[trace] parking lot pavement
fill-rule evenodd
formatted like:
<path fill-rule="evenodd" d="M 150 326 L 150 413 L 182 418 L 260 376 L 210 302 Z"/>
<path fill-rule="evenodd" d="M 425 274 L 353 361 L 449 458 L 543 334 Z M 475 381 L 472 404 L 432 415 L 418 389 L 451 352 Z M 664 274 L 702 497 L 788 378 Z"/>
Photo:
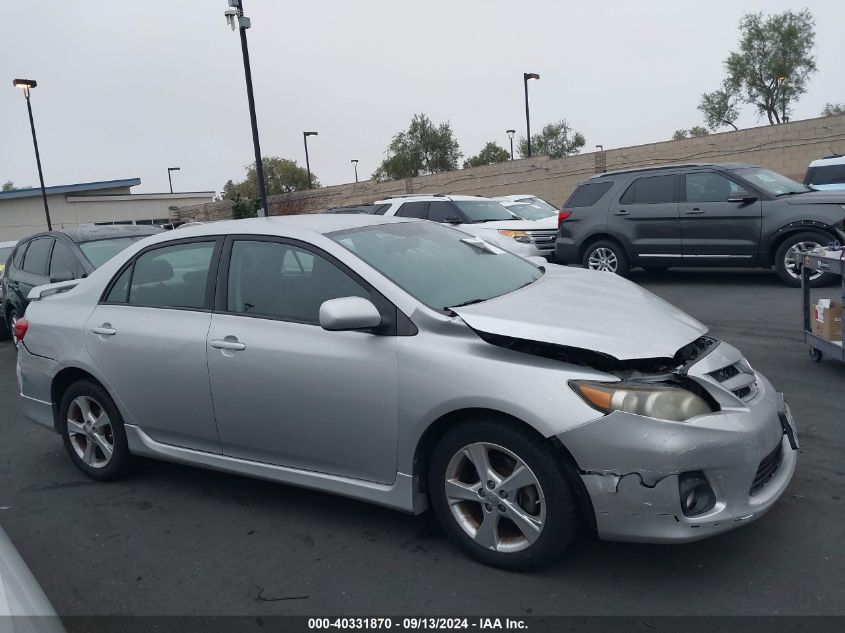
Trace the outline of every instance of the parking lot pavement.
<path fill-rule="evenodd" d="M 573 546 L 552 566 L 537 573 L 515 574 L 483 567 L 455 551 L 430 516 L 413 517 L 357 502 L 300 489 L 159 462 L 144 462 L 136 475 L 120 483 L 100 484 L 83 477 L 65 454 L 60 438 L 21 420 L 14 373 L 14 351 L 10 344 L 0 345 L 0 509 L 0 521 L 61 615 L 130 614 L 493 614 L 783 614 L 845 614 L 842 577 L 845 566 L 845 532 L 843 524 L 845 365 L 833 362 L 811 363 L 801 337 L 800 290 L 783 288 L 772 273 L 715 272 L 711 270 L 636 274 L 633 279 L 712 326 L 712 334 L 738 346 L 787 396 L 800 426 L 802 449 L 796 476 L 780 503 L 762 520 L 704 542 L 673 546 L 603 543 L 584 528 Z M 172 394 L 150 394 L 154 397 L 178 397 L 178 384 Z"/>

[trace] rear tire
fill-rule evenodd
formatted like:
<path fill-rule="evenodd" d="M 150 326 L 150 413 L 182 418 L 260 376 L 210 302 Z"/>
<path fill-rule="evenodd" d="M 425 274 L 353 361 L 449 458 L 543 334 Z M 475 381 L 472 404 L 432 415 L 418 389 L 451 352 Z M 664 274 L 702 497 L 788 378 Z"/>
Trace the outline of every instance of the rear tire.
<path fill-rule="evenodd" d="M 16 309 L 12 308 L 8 313 L 6 321 L 7 327 L 9 331 L 9 336 L 17 349 L 19 342 L 14 331 L 14 326 L 19 317 Z"/>
<path fill-rule="evenodd" d="M 617 242 L 610 240 L 601 240 L 590 244 L 586 249 L 582 261 L 583 266 L 588 269 L 614 273 L 627 278 L 630 271 L 630 262 L 622 246 Z"/>
<path fill-rule="evenodd" d="M 559 455 L 548 441 L 518 427 L 513 421 L 493 416 L 477 416 L 458 424 L 446 432 L 435 447 L 431 457 L 428 475 L 429 493 L 433 509 L 445 531 L 466 554 L 487 565 L 510 570 L 523 570 L 541 567 L 554 561 L 573 539 L 581 522 L 577 496 L 567 477 Z M 482 476 L 475 463 L 481 463 Z"/>
<path fill-rule="evenodd" d="M 792 287 L 801 287 L 801 271 L 791 263 L 791 256 L 799 250 L 810 250 L 813 246 L 827 244 L 830 240 L 829 236 L 816 232 L 806 231 L 789 235 L 780 245 L 775 254 L 775 268 L 778 275 L 785 285 Z M 819 287 L 831 283 L 837 276 L 830 273 L 822 273 L 810 278 L 810 287 Z"/>

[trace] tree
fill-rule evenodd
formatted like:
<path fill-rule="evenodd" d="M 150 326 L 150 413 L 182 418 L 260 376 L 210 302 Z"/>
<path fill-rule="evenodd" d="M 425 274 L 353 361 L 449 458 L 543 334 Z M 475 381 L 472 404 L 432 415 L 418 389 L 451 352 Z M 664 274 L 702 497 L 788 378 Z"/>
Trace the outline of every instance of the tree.
<path fill-rule="evenodd" d="M 735 130 L 739 130 L 735 123 L 739 116 L 739 94 L 726 81 L 721 88 L 712 92 L 702 94 L 698 110 L 703 113 L 706 127 L 713 131 L 723 126 L 731 126 Z"/>
<path fill-rule="evenodd" d="M 262 157 L 264 171 L 267 196 L 309 189 L 306 169 L 298 166 L 296 161 L 275 157 Z M 257 174 L 254 162 L 246 167 L 247 172 L 244 180 L 235 184 L 231 179 L 223 186 L 223 199 L 235 201 L 240 197 L 244 200 L 259 199 L 258 190 Z M 316 175 L 312 173 L 312 181 L 313 187 L 321 187 Z"/>
<path fill-rule="evenodd" d="M 435 126 L 425 114 L 414 115 L 408 129 L 398 133 L 394 136 L 386 152 L 387 157 L 373 174 L 373 179 L 380 181 L 401 179 L 456 170 L 462 154 L 449 122 Z"/>
<path fill-rule="evenodd" d="M 484 166 L 508 161 L 510 159 L 510 155 L 508 151 L 492 141 L 487 143 L 484 147 L 478 154 L 467 159 L 463 164 L 464 168 Z"/>
<path fill-rule="evenodd" d="M 2 191 L 4 192 L 13 191 L 17 189 L 15 186 L 13 181 L 10 180 L 5 182 L 2 186 Z"/>
<path fill-rule="evenodd" d="M 835 116 L 845 114 L 845 103 L 827 103 L 821 113 L 821 116 L 825 117 L 830 116 Z"/>
<path fill-rule="evenodd" d="M 813 51 L 815 44 L 815 21 L 811 12 L 804 9 L 797 12 L 789 10 L 782 13 L 764 17 L 763 12 L 746 14 L 740 21 L 740 50 L 729 55 L 725 62 L 727 73 L 726 85 L 740 96 L 743 102 L 755 106 L 760 114 L 766 115 L 771 125 L 787 121 L 791 110 L 790 105 L 805 93 L 808 79 L 817 69 Z"/>
<path fill-rule="evenodd" d="M 707 128 L 700 126 L 694 126 L 688 130 L 684 129 L 675 130 L 671 140 L 682 140 L 688 138 L 695 138 L 709 135 L 709 131 Z"/>
<path fill-rule="evenodd" d="M 554 123 L 547 124 L 539 134 L 535 134 L 531 136 L 532 155 L 544 155 L 554 159 L 578 153 L 586 142 L 585 137 L 579 132 L 575 131 L 564 118 Z M 521 157 L 528 157 L 528 144 L 526 138 L 521 137 L 518 142 L 518 150 Z"/>

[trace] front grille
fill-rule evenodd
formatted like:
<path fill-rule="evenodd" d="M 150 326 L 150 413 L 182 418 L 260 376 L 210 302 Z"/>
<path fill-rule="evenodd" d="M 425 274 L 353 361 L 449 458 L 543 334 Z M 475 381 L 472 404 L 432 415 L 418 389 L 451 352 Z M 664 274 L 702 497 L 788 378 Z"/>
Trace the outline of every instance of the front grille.
<path fill-rule="evenodd" d="M 757 386 L 754 374 L 743 368 L 737 363 L 712 371 L 708 375 L 725 389 L 741 400 L 746 401 L 751 399 L 757 394 Z"/>
<path fill-rule="evenodd" d="M 555 242 L 557 235 L 557 230 L 530 230 L 525 233 L 527 233 L 531 243 L 540 246 L 547 246 L 551 247 Z"/>
<path fill-rule="evenodd" d="M 782 460 L 782 445 L 780 442 L 776 448 L 762 459 L 758 468 L 750 489 L 750 495 L 754 496 L 763 490 L 773 477 L 780 465 Z"/>
<path fill-rule="evenodd" d="M 709 374 L 716 380 L 721 383 L 733 377 L 738 375 L 740 373 L 735 365 L 731 365 L 712 372 Z"/>

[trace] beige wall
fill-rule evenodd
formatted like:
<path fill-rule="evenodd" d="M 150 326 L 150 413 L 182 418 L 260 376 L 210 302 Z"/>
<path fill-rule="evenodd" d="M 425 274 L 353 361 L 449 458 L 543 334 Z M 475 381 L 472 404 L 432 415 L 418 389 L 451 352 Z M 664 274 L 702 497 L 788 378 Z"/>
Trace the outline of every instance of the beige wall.
<path fill-rule="evenodd" d="M 79 195 L 61 194 L 47 195 L 53 229 L 66 228 L 86 224 L 117 221 L 166 219 L 178 217 L 169 207 L 193 206 L 213 199 L 213 192 L 177 194 L 130 194 L 128 187 L 114 189 L 97 190 L 95 195 Z M 0 241 L 16 240 L 47 229 L 42 196 L 29 197 L 0 200 Z"/>
<path fill-rule="evenodd" d="M 491 196 L 513 194 L 536 194 L 559 207 L 578 183 L 600 170 L 603 163 L 610 170 L 682 162 L 720 162 L 737 161 L 759 164 L 801 181 L 810 161 L 834 152 L 845 153 L 845 115 L 800 121 L 776 126 L 769 125 L 678 141 L 668 141 L 553 159 L 543 157 L 516 160 L 494 165 L 384 183 L 369 181 L 322 188 L 311 191 L 270 197 L 269 203 L 271 214 L 312 212 L 331 206 L 370 202 L 385 196 L 409 193 L 432 192 Z M 231 217 L 231 203 L 219 202 L 180 210 L 181 219 L 209 220 Z"/>

